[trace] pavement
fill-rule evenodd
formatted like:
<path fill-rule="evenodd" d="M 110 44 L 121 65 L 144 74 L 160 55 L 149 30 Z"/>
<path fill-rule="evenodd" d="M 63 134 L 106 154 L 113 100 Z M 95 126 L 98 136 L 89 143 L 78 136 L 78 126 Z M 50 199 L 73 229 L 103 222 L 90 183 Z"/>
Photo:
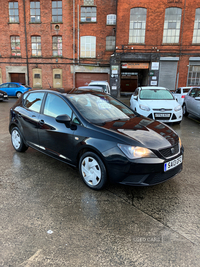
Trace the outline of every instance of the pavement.
<path fill-rule="evenodd" d="M 9 115 L 9 109 L 15 102 L 16 98 L 10 98 L 8 102 L 0 102 L 0 161 L 1 165 L 0 180 L 0 267 L 36 267 L 47 266 L 92 267 L 109 266 L 152 267 L 177 267 L 181 266 L 192 267 L 200 267 L 200 177 L 199 173 L 200 151 L 200 120 L 192 117 L 184 118 L 180 125 L 171 125 L 180 136 L 185 149 L 184 166 L 183 171 L 171 180 L 156 186 L 148 187 L 136 187 L 108 184 L 105 189 L 99 192 L 89 189 L 81 180 L 77 170 L 30 148 L 24 153 L 18 153 L 13 149 L 8 131 Z M 126 104 L 130 103 L 128 98 L 121 98 Z"/>

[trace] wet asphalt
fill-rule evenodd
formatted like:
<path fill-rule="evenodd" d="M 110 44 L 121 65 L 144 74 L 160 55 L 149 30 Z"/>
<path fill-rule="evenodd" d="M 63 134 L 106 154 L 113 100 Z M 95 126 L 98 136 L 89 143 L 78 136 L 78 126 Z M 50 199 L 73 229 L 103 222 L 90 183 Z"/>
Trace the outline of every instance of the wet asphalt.
<path fill-rule="evenodd" d="M 13 149 L 8 131 L 9 117 L 9 109 L 15 102 L 17 98 L 11 98 L 6 102 L 0 102 L 0 253 L 0 267 L 12 267 L 16 266 L 25 267 L 57 266 L 82 267 L 107 266 L 156 267 L 175 266 L 200 266 L 200 156 L 200 121 L 190 116 L 184 119 L 180 125 L 170 125 L 180 136 L 185 149 L 184 166 L 183 171 L 172 179 L 162 184 L 151 187 L 133 187 L 108 184 L 105 189 L 99 192 L 87 188 L 80 179 L 78 171 L 60 162 L 30 148 L 24 153 L 18 153 Z M 121 99 L 128 104 L 128 99 Z"/>

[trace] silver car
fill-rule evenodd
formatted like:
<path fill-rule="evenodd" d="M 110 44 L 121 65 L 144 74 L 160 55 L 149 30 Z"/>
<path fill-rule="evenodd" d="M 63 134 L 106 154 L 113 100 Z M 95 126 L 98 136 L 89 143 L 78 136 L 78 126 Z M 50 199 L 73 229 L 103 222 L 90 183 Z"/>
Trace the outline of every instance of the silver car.
<path fill-rule="evenodd" d="M 183 113 L 186 117 L 189 114 L 193 115 L 199 118 L 200 118 L 200 87 L 192 87 L 189 92 L 185 97 L 183 105 Z"/>

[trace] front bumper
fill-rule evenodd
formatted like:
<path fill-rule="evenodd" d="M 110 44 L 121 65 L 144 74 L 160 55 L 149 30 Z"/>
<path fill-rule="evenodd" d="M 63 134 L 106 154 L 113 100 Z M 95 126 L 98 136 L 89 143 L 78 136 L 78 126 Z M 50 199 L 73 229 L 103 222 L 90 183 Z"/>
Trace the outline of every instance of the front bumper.
<path fill-rule="evenodd" d="M 155 185 L 163 182 L 173 177 L 182 171 L 183 163 L 182 163 L 175 167 L 167 171 L 164 171 L 164 164 L 168 162 L 178 158 L 178 157 L 183 156 L 184 151 L 182 146 L 179 154 L 169 159 L 155 158 L 144 158 L 130 161 L 124 157 L 118 158 L 117 162 L 109 162 L 109 164 L 106 164 L 109 177 L 109 179 L 111 182 L 135 186 L 146 186 Z"/>
<path fill-rule="evenodd" d="M 8 95 L 2 95 L 4 96 L 0 96 L 0 101 L 7 100 L 8 100 Z"/>
<path fill-rule="evenodd" d="M 142 111 L 140 114 L 146 117 L 156 120 L 166 123 L 179 122 L 182 120 L 182 108 L 181 110 L 176 112 L 174 111 L 173 110 L 164 112 L 160 111 L 156 111 L 152 110 L 148 112 L 146 111 Z M 167 116 L 169 117 L 164 117 Z"/>

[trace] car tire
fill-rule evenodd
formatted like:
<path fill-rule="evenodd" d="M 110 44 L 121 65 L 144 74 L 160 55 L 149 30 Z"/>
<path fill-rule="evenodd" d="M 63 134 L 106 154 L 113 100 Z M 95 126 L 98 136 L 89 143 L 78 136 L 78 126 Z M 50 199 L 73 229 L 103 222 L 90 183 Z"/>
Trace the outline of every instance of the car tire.
<path fill-rule="evenodd" d="M 80 157 L 79 164 L 79 170 L 81 177 L 86 185 L 92 189 L 97 190 L 98 190 L 102 189 L 105 185 L 107 181 L 107 175 L 105 166 L 99 156 L 92 152 L 86 152 Z"/>
<path fill-rule="evenodd" d="M 184 103 L 183 108 L 183 114 L 184 116 L 188 116 L 189 114 L 187 111 L 186 105 Z"/>
<path fill-rule="evenodd" d="M 21 97 L 22 93 L 21 92 L 17 92 L 16 94 L 17 98 Z"/>
<path fill-rule="evenodd" d="M 24 152 L 28 149 L 28 145 L 27 147 L 24 142 L 21 134 L 18 128 L 16 127 L 14 127 L 11 132 L 11 138 L 12 144 L 14 148 L 17 152 Z"/>

